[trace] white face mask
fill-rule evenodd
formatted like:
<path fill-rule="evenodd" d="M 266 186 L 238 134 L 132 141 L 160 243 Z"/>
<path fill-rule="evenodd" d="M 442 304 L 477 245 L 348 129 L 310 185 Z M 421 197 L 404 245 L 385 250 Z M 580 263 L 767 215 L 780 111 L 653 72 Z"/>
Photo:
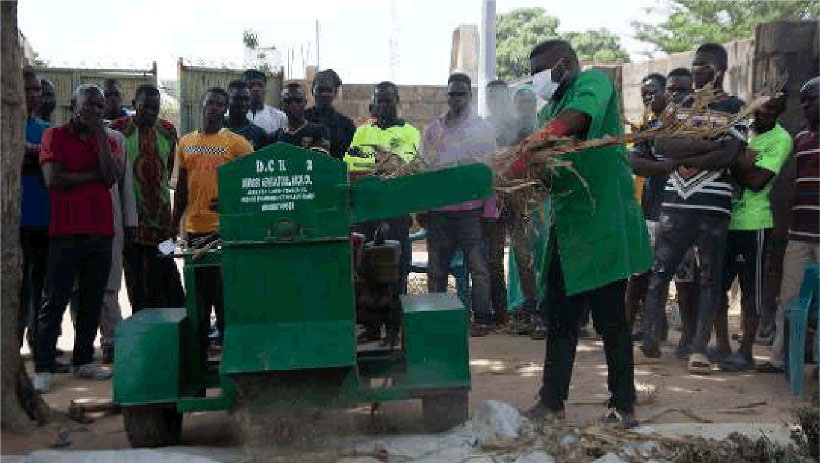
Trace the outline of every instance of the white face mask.
<path fill-rule="evenodd" d="M 537 96 L 547 101 L 554 95 L 560 85 L 552 80 L 552 69 L 546 69 L 534 75 L 532 83 L 533 89 Z"/>

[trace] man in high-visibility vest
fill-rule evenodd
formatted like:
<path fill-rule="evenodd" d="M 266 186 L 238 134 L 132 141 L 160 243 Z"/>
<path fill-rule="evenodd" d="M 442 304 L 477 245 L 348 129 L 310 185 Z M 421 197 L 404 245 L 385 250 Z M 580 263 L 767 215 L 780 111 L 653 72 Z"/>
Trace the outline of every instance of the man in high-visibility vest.
<path fill-rule="evenodd" d="M 385 81 L 376 85 L 373 92 L 376 116 L 375 120 L 369 121 L 356 129 L 350 148 L 343 158 L 350 172 L 365 173 L 375 168 L 375 154 L 377 150 L 389 152 L 398 156 L 407 163 L 411 162 L 416 156 L 420 140 L 420 131 L 404 120 L 398 117 L 398 109 L 399 97 L 398 88 L 394 83 Z"/>
<path fill-rule="evenodd" d="M 385 81 L 376 85 L 373 92 L 373 107 L 370 112 L 375 113 L 375 117 L 356 129 L 349 149 L 343 158 L 352 177 L 373 174 L 377 174 L 375 152 L 387 152 L 397 156 L 408 164 L 416 157 L 420 139 L 420 132 L 409 123 L 398 117 L 398 109 L 399 97 L 398 88 L 394 83 Z M 362 224 L 361 230 L 366 236 L 368 240 L 372 239 L 382 223 L 388 224 L 388 230 L 384 235 L 384 239 L 400 241 L 401 253 L 399 262 L 401 277 L 397 288 L 400 295 L 407 292 L 407 277 L 410 268 L 412 253 L 409 235 L 411 219 L 408 215 L 381 221 Z M 380 326 L 368 326 L 363 338 L 367 340 L 380 337 Z"/>

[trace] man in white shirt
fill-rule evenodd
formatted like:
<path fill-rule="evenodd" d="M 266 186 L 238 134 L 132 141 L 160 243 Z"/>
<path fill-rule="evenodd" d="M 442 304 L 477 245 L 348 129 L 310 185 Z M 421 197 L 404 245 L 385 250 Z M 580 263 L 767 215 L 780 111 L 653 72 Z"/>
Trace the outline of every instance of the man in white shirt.
<path fill-rule="evenodd" d="M 247 115 L 248 120 L 253 124 L 263 128 L 270 136 L 281 128 L 287 128 L 288 124 L 287 116 L 284 112 L 269 105 L 265 104 L 265 100 L 267 79 L 266 75 L 261 71 L 253 69 L 248 69 L 243 74 L 243 79 L 248 85 L 251 96 L 251 105 Z"/>

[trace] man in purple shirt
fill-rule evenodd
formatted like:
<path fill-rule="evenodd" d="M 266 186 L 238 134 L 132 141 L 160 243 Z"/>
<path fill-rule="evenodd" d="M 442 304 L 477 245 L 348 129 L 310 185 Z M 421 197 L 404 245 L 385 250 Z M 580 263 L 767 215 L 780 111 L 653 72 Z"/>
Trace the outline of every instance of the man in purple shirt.
<path fill-rule="evenodd" d="M 431 212 L 427 221 L 429 258 L 428 292 L 446 292 L 450 260 L 457 249 L 463 250 L 472 282 L 471 296 L 473 320 L 471 327 L 471 336 L 481 336 L 488 332 L 493 319 L 490 304 L 490 277 L 483 246 L 482 216 L 485 212 L 485 207 L 491 209 L 495 207 L 495 203 L 487 204 L 482 199 L 439 208 Z M 495 131 L 471 109 L 471 80 L 466 74 L 457 73 L 449 76 L 447 89 L 449 110 L 445 114 L 433 119 L 425 129 L 421 144 L 420 154 L 430 163 L 440 167 L 466 162 L 482 162 L 496 150 Z"/>

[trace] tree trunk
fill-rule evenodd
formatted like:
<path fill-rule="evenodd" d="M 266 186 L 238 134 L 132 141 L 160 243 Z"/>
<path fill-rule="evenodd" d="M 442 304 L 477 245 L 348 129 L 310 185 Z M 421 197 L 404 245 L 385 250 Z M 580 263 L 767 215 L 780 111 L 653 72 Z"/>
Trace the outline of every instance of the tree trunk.
<path fill-rule="evenodd" d="M 24 145 L 24 95 L 22 77 L 22 57 L 17 26 L 17 1 L 0 1 L 0 59 L 2 92 L 0 114 L 0 157 L 2 216 L 0 222 L 0 357 L 2 364 L 0 371 L 0 406 L 2 410 L 0 417 L 0 426 L 4 431 L 25 432 L 33 426 L 33 420 L 40 424 L 44 423 L 52 414 L 49 408 L 34 390 L 21 358 L 19 334 L 17 330 L 22 259 L 19 243 L 20 197 L 20 178 Z"/>

